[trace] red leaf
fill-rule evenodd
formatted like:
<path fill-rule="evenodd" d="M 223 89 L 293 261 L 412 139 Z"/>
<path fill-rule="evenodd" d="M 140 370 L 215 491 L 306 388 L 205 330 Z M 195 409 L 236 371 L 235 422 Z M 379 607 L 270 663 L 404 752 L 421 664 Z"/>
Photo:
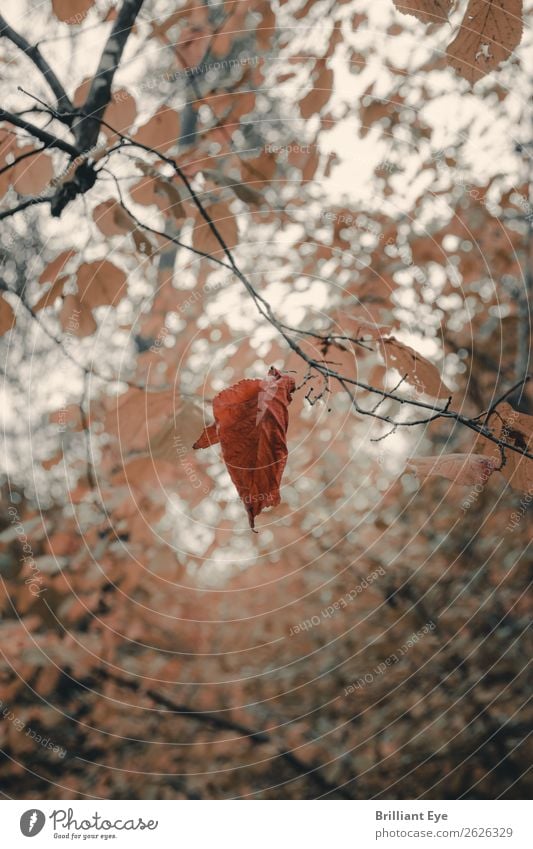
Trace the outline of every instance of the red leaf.
<path fill-rule="evenodd" d="M 287 458 L 286 435 L 288 423 L 288 408 L 295 385 L 293 378 L 282 374 L 272 367 L 264 380 L 243 380 L 218 394 L 213 401 L 215 423 L 207 427 L 194 445 L 195 449 L 207 447 L 220 441 L 223 458 L 231 478 L 245 506 L 251 528 L 254 529 L 255 518 L 264 508 L 278 505 L 280 501 L 279 489 Z"/>

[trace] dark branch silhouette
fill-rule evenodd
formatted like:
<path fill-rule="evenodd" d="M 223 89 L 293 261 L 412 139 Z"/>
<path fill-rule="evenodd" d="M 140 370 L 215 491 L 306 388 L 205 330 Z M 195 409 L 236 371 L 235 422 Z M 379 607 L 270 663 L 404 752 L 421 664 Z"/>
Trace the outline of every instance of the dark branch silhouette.
<path fill-rule="evenodd" d="M 144 693 L 156 703 L 160 705 L 173 714 L 189 718 L 208 725 L 217 730 L 224 730 L 237 733 L 243 737 L 249 738 L 255 744 L 270 744 L 276 747 L 277 753 L 274 758 L 278 758 L 286 763 L 295 770 L 298 774 L 314 783 L 323 794 L 336 794 L 342 798 L 347 799 L 353 798 L 343 788 L 326 780 L 320 772 L 320 767 L 304 762 L 291 751 L 286 750 L 277 744 L 270 733 L 250 728 L 216 713 L 195 710 L 186 705 L 175 702 L 163 694 L 151 688 L 144 690 L 138 682 L 121 678 L 102 669 L 100 673 L 103 677 L 114 682 L 118 685 L 139 693 Z"/>
<path fill-rule="evenodd" d="M 143 4 L 143 0 L 124 0 L 123 4 L 104 48 L 97 71 L 92 81 L 87 98 L 81 110 L 81 118 L 74 123 L 73 128 L 79 152 L 89 151 L 96 143 L 100 130 L 101 119 L 111 99 L 111 86 L 122 57 L 123 51 L 133 26 Z"/>
<path fill-rule="evenodd" d="M 0 13 L 0 37 L 5 37 L 26 54 L 43 75 L 57 100 L 57 108 L 64 113 L 62 119 L 65 123 L 70 124 L 72 119 L 71 113 L 74 107 L 63 86 L 54 72 L 39 50 L 38 46 L 30 44 L 25 37 L 20 34 L 7 23 L 4 17 Z"/>

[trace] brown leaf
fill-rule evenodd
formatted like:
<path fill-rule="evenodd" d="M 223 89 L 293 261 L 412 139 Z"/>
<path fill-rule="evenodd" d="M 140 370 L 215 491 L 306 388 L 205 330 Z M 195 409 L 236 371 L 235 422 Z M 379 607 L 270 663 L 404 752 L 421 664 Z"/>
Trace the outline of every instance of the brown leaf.
<path fill-rule="evenodd" d="M 54 174 L 52 159 L 48 154 L 43 152 L 27 158 L 16 164 L 11 170 L 12 185 L 18 193 L 24 195 L 38 195 L 48 186 L 53 178 Z M 16 151 L 17 157 L 32 150 L 33 148 L 31 145 Z"/>
<path fill-rule="evenodd" d="M 156 150 L 160 152 L 164 152 L 174 145 L 179 138 L 180 130 L 180 123 L 179 118 L 176 112 L 168 107 L 162 106 L 157 111 L 145 124 L 140 127 L 134 138 L 138 142 Z"/>
<path fill-rule="evenodd" d="M 175 220 L 181 220 L 186 217 L 186 212 L 182 202 L 179 190 L 175 185 L 163 178 L 158 178 L 155 182 L 154 188 L 155 194 L 163 198 L 165 202 L 159 204 L 162 211 L 166 214 L 171 214 Z"/>
<path fill-rule="evenodd" d="M 443 23 L 447 20 L 452 9 L 454 0 L 393 0 L 395 6 L 401 13 L 414 16 L 424 23 Z"/>
<path fill-rule="evenodd" d="M 152 440 L 159 434 L 164 423 L 172 419 L 174 409 L 175 395 L 171 390 L 160 392 L 145 392 L 132 388 L 122 395 L 110 400 L 110 409 L 105 418 L 105 427 L 106 431 L 116 436 L 123 447 L 124 453 L 146 449 Z"/>
<path fill-rule="evenodd" d="M 78 404 L 71 404 L 50 414 L 49 419 L 51 423 L 57 424 L 61 427 L 69 428 L 71 430 L 78 432 L 83 430 L 83 424 L 81 411 Z"/>
<path fill-rule="evenodd" d="M 149 448 L 151 456 L 164 460 L 177 462 L 182 455 L 184 450 L 190 446 L 203 423 L 203 412 L 195 403 L 184 399 L 175 410 L 171 420 L 166 422 L 163 426 L 149 441 Z"/>
<path fill-rule="evenodd" d="M 49 458 L 41 461 L 41 465 L 45 470 L 49 470 L 60 462 L 63 458 L 63 452 L 61 448 L 56 454 Z"/>
<path fill-rule="evenodd" d="M 236 219 L 226 203 L 222 202 L 211 204 L 207 211 L 216 228 L 224 241 L 227 247 L 232 248 L 238 243 L 238 232 Z M 222 251 L 221 245 L 208 224 L 202 218 L 198 217 L 196 225 L 193 232 L 193 247 L 206 253 L 216 255 Z"/>
<path fill-rule="evenodd" d="M 97 325 L 91 310 L 88 305 L 82 302 L 77 295 L 70 294 L 65 296 L 63 306 L 60 313 L 60 320 L 63 330 L 68 333 L 79 338 L 83 338 L 93 334 L 97 330 Z"/>
<path fill-rule="evenodd" d="M 212 34 L 212 28 L 200 22 L 199 24 L 186 27 L 180 32 L 179 39 L 175 45 L 176 55 L 181 65 L 186 68 L 193 68 L 199 65 L 210 46 L 210 38 Z"/>
<path fill-rule="evenodd" d="M 106 123 L 119 132 L 126 133 L 135 121 L 137 113 L 136 103 L 133 97 L 123 88 L 113 93 L 111 100 L 104 113 L 104 119 Z M 108 136 L 113 134 L 109 128 L 103 125 L 102 129 Z"/>
<path fill-rule="evenodd" d="M 1 295 L 0 297 L 0 335 L 3 335 L 13 327 L 15 320 L 15 316 L 12 307 Z"/>
<path fill-rule="evenodd" d="M 424 478 L 431 476 L 441 476 L 461 485 L 475 485 L 485 483 L 494 470 L 498 468 L 499 463 L 496 459 L 478 454 L 463 454 L 458 453 L 446 455 L 409 458 L 407 465 L 409 469 L 415 471 L 418 476 Z"/>
<path fill-rule="evenodd" d="M 70 25 L 75 25 L 79 24 L 83 21 L 89 10 L 94 4 L 94 0 L 52 0 L 52 8 L 54 13 L 59 20 Z"/>
<path fill-rule="evenodd" d="M 135 229 L 132 234 L 137 251 L 144 256 L 151 257 L 154 252 L 154 247 L 147 233 Z"/>
<path fill-rule="evenodd" d="M 276 32 L 276 18 L 275 11 L 270 0 L 265 0 L 257 5 L 256 10 L 261 13 L 262 18 L 260 23 L 257 28 L 257 45 L 260 50 L 269 50 L 272 44 L 272 40 Z"/>
<path fill-rule="evenodd" d="M 43 309 L 53 305 L 58 298 L 62 296 L 64 286 L 69 276 L 61 276 L 56 279 L 48 290 L 33 307 L 34 311 L 38 312 Z"/>
<path fill-rule="evenodd" d="M 317 69 L 317 73 L 311 90 L 300 102 L 300 111 L 303 118 L 307 119 L 322 110 L 328 102 L 331 96 L 334 79 L 334 72 L 327 67 L 324 60 L 319 60 L 316 65 Z"/>
<path fill-rule="evenodd" d="M 78 294 L 81 301 L 91 308 L 106 305 L 116 305 L 126 294 L 127 290 L 125 273 L 115 265 L 106 260 L 100 260 L 89 263 L 85 263 L 80 266 L 77 273 Z"/>
<path fill-rule="evenodd" d="M 380 325 L 370 321 L 362 320 L 356 316 L 349 316 L 339 315 L 338 320 L 339 324 L 342 329 L 338 335 L 345 335 L 355 339 L 361 340 L 368 339 L 379 340 L 384 337 L 388 337 L 391 332 L 391 327 L 386 325 Z"/>
<path fill-rule="evenodd" d="M 259 192 L 245 184 L 240 182 L 217 171 L 207 170 L 203 169 L 203 173 L 205 177 L 211 180 L 217 185 L 229 188 L 240 200 L 251 205 L 258 205 L 263 201 L 263 197 Z"/>
<path fill-rule="evenodd" d="M 495 436 L 523 451 L 533 453 L 533 417 L 520 412 L 512 408 L 510 404 L 505 402 L 498 405 L 497 409 L 490 415 L 488 423 Z M 504 449 L 505 463 L 501 469 L 503 475 L 514 489 L 528 493 L 533 491 L 533 460 L 508 449 Z M 500 456 L 496 445 L 491 442 L 485 442 L 486 447 L 494 455 Z"/>
<path fill-rule="evenodd" d="M 441 380 L 439 372 L 435 365 L 427 360 L 413 349 L 391 336 L 378 341 L 387 368 L 395 368 L 405 380 L 421 392 L 436 398 L 446 398 L 450 396 L 450 391 Z"/>
<path fill-rule="evenodd" d="M 136 227 L 135 223 L 131 217 L 115 199 L 108 199 L 95 207 L 93 211 L 93 218 L 98 227 L 105 236 L 123 235 L 133 231 Z"/>
<path fill-rule="evenodd" d="M 447 49 L 447 59 L 449 64 L 472 85 L 494 69 L 502 62 L 508 59 L 521 40 L 523 31 L 522 12 L 522 0 L 470 0 L 458 33 Z"/>
<path fill-rule="evenodd" d="M 74 256 L 76 252 L 73 250 L 68 250 L 61 253 L 45 267 L 39 278 L 39 283 L 54 282 L 56 278 L 63 270 L 69 259 Z"/>

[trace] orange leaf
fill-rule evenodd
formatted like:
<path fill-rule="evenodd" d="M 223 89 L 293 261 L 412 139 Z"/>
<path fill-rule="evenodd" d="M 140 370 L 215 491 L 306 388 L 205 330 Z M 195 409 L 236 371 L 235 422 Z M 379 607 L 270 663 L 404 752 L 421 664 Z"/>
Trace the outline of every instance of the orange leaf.
<path fill-rule="evenodd" d="M 288 409 L 295 386 L 294 378 L 283 375 L 272 367 L 265 379 L 243 380 L 218 394 L 213 401 L 214 424 L 206 428 L 192 448 L 202 448 L 220 441 L 223 458 L 231 478 L 247 511 L 250 527 L 254 529 L 255 518 L 264 508 L 278 505 L 280 501 L 279 489 L 287 458 L 286 435 L 288 424 Z"/>
<path fill-rule="evenodd" d="M 178 41 L 175 46 L 177 57 L 183 67 L 193 68 L 199 65 L 210 46 L 210 37 L 212 33 L 212 28 L 203 24 L 199 24 L 184 28 L 181 32 Z"/>
<path fill-rule="evenodd" d="M 105 419 L 105 428 L 107 432 L 116 435 L 122 446 L 123 453 L 145 449 L 153 438 L 160 432 L 162 426 L 173 416 L 175 400 L 174 392 L 170 390 L 151 393 L 132 388 L 123 394 L 110 401 L 110 408 Z"/>

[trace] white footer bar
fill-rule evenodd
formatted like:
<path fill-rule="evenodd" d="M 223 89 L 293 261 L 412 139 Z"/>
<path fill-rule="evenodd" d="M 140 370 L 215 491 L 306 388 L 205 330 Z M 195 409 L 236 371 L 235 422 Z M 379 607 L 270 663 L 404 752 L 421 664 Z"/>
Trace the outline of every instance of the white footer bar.
<path fill-rule="evenodd" d="M 156 801 L 144 800 L 82 801 L 3 801 L 0 810 L 2 828 L 0 844 L 8 849 L 24 846 L 39 849 L 72 845 L 125 847 L 186 847 L 190 849 L 292 849 L 298 847 L 348 849 L 403 847 L 410 849 L 496 847 L 504 849 L 532 849 L 533 837 L 530 822 L 530 803 L 526 801 L 433 801 L 429 802 L 319 801 Z"/>

